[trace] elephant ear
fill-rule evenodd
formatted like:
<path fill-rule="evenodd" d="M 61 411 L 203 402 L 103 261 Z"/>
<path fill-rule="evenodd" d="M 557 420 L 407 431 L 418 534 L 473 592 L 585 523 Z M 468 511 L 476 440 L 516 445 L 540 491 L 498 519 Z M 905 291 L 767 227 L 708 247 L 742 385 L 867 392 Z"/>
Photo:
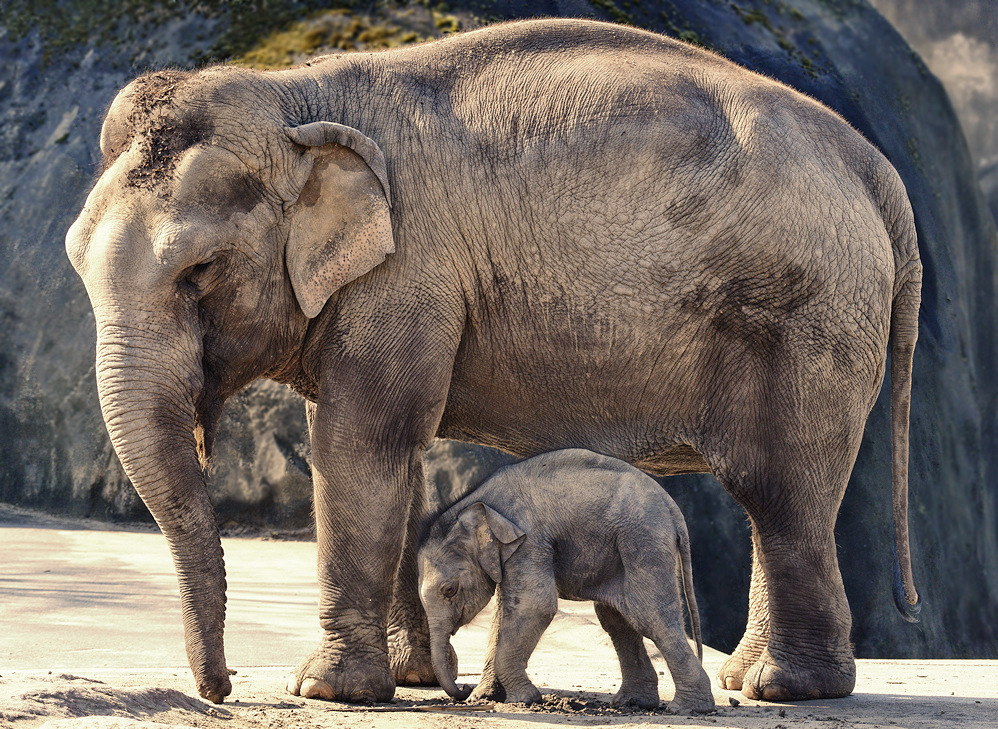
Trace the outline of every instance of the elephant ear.
<path fill-rule="evenodd" d="M 473 527 L 477 542 L 479 564 L 492 580 L 498 584 L 502 581 L 502 566 L 523 542 L 526 536 L 525 532 L 512 522 L 484 503 L 477 502 L 463 511 L 460 519 Z"/>
<path fill-rule="evenodd" d="M 390 216 L 390 191 L 384 154 L 375 142 L 356 129 L 331 122 L 316 122 L 284 129 L 286 134 L 293 142 L 309 149 L 313 158 L 312 169 L 295 202 L 287 212 L 289 231 L 286 249 L 286 263 L 294 292 L 303 312 L 310 319 L 318 315 L 328 299 L 339 288 L 375 268 L 395 249 Z"/>

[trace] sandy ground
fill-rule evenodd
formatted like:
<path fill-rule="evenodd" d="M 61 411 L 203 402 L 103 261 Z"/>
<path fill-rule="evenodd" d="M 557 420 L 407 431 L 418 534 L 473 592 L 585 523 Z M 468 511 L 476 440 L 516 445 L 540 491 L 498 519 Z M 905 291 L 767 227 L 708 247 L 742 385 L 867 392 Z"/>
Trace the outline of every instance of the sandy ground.
<path fill-rule="evenodd" d="M 507 705 L 456 707 L 441 690 L 400 688 L 392 704 L 365 708 L 286 695 L 282 688 L 293 663 L 313 648 L 318 638 L 314 543 L 255 538 L 224 539 L 229 584 L 226 641 L 228 664 L 235 669 L 233 695 L 219 707 L 198 700 L 186 663 L 175 579 L 165 540 L 157 533 L 58 520 L 0 506 L 0 726 L 20 729 L 73 727 L 162 728 L 167 725 L 213 728 L 426 727 L 521 729 L 557 725 L 612 726 L 625 724 L 756 729 L 894 727 L 993 729 L 998 726 L 998 661 L 858 661 L 857 691 L 846 699 L 780 704 L 750 701 L 739 693 L 715 689 L 716 712 L 701 716 L 676 716 L 660 711 L 619 711 L 608 704 L 620 681 L 615 656 L 588 603 L 565 603 L 530 661 L 529 672 L 546 697 L 542 706 Z M 461 683 L 475 683 L 483 661 L 489 617 L 485 613 L 453 638 L 461 663 Z M 661 657 L 653 659 L 662 674 L 659 693 L 666 702 L 674 691 Z M 712 677 L 725 655 L 707 648 L 704 663 Z"/>

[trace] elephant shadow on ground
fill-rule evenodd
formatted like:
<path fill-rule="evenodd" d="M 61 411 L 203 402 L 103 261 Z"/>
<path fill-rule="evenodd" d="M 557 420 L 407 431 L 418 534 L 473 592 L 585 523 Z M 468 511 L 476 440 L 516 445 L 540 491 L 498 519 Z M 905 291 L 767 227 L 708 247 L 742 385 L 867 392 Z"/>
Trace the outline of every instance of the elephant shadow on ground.
<path fill-rule="evenodd" d="M 885 720 L 885 709 L 890 715 L 893 723 L 907 726 L 926 727 L 953 724 L 970 727 L 992 726 L 994 716 L 998 714 L 998 698 L 951 697 L 862 693 L 834 701 L 820 700 L 781 704 L 751 701 L 734 692 L 721 692 L 736 698 L 737 705 L 716 694 L 717 709 L 704 715 L 727 726 L 748 729 L 773 726 L 780 722 L 797 726 L 826 726 L 829 721 L 840 727 L 858 727 L 876 725 Z M 658 709 L 645 710 L 634 707 L 616 707 L 611 704 L 613 693 L 542 688 L 543 702 L 529 706 L 496 704 L 493 717 L 515 721 L 530 721 L 549 724 L 570 721 L 575 717 L 647 717 L 647 724 L 673 726 L 679 717 L 667 711 L 665 697 Z M 693 721 L 697 717 L 682 717 Z"/>

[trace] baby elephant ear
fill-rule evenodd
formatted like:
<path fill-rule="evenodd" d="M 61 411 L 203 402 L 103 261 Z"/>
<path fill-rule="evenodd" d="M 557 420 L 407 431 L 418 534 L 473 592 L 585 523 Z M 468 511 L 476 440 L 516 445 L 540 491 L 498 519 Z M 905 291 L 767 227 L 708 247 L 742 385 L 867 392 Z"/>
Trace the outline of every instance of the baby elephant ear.
<path fill-rule="evenodd" d="M 512 522 L 484 503 L 477 502 L 462 513 L 462 522 L 466 513 L 471 515 L 477 540 L 479 564 L 494 582 L 498 583 L 502 582 L 502 566 L 511 555 L 515 552 L 525 539 L 525 532 Z"/>
<path fill-rule="evenodd" d="M 286 250 L 286 262 L 293 289 L 303 311 L 308 318 L 316 317 L 330 296 L 342 286 L 372 270 L 395 250 L 390 215 L 390 194 L 385 157 L 376 143 L 356 129 L 331 122 L 316 122 L 284 130 L 294 143 L 310 148 L 313 169 L 287 214 L 289 232 Z"/>
<path fill-rule="evenodd" d="M 495 539 L 504 547 L 511 547 L 509 553 L 504 555 L 503 562 L 522 543 L 525 533 L 515 524 L 488 506 L 483 504 L 485 516 L 489 529 Z"/>

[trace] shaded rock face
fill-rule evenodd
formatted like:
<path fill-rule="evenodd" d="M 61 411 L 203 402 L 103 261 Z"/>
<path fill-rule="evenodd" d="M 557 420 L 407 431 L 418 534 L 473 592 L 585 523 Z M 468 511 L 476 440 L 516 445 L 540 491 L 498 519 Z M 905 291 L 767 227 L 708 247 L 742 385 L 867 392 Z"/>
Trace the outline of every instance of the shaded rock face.
<path fill-rule="evenodd" d="M 873 411 L 837 526 L 840 563 L 854 618 L 853 638 L 858 656 L 998 656 L 998 626 L 992 618 L 998 595 L 998 355 L 995 294 L 998 241 L 976 180 L 978 172 L 941 84 L 884 19 L 861 0 L 676 0 L 661 3 L 573 2 L 449 3 L 455 14 L 488 13 L 490 19 L 569 14 L 628 22 L 704 44 L 741 64 L 784 81 L 835 109 L 884 152 L 902 175 L 914 209 L 925 276 L 912 401 L 910 504 L 915 576 L 925 602 L 922 624 L 903 625 L 890 602 L 891 512 L 887 389 Z M 101 117 L 117 90 L 141 70 L 172 65 L 188 68 L 228 21 L 193 14 L 126 29 L 131 37 L 63 49 L 50 60 L 37 32 L 17 37 L 0 27 L 0 321 L 4 345 L 0 354 L 0 420 L 5 446 L 0 457 L 0 500 L 73 514 L 119 519 L 149 518 L 121 471 L 101 421 L 94 380 L 94 320 L 85 292 L 65 256 L 62 240 L 95 178 Z M 310 523 L 308 449 L 301 403 L 280 385 L 258 382 L 229 402 L 219 433 L 211 484 L 221 523 L 298 529 Z M 746 516 L 710 476 L 683 476 L 662 482 L 682 507 L 690 527 L 705 642 L 725 650 L 732 649 L 744 626 L 750 557 Z M 463 444 L 440 442 L 426 457 L 430 508 L 455 499 L 511 457 Z"/>
<path fill-rule="evenodd" d="M 993 215 L 998 219 L 998 136 L 995 132 L 994 120 L 998 117 L 998 7 L 990 0 L 950 0 L 944 4 L 926 0 L 871 0 L 871 4 L 893 24 L 924 60 L 929 69 L 942 81 L 955 107 L 977 168 L 978 178 Z"/>

